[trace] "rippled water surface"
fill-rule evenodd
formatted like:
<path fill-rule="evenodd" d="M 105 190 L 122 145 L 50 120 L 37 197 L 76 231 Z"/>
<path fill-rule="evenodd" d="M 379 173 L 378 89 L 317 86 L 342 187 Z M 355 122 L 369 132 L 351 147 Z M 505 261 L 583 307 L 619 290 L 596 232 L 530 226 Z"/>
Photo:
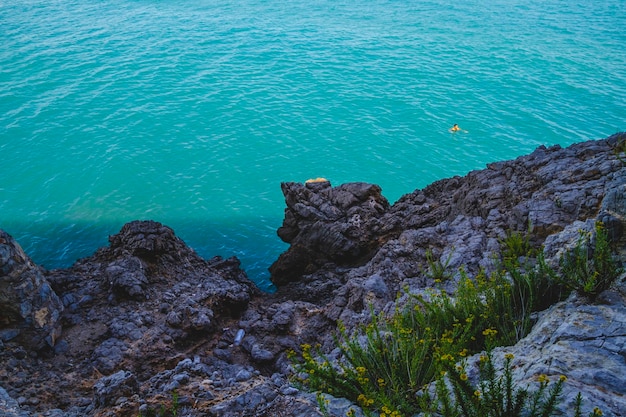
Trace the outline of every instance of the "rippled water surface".
<path fill-rule="evenodd" d="M 441 178 L 468 173 L 492 161 L 514 158 L 544 144 L 565 146 L 578 141 L 601 138 L 626 128 L 626 3 L 621 0 L 568 2 L 553 0 L 438 1 L 218 0 L 167 1 L 0 0 L 0 227 L 15 236 L 32 258 L 48 268 L 66 267 L 101 246 L 129 220 L 150 218 L 166 224 L 203 256 L 239 256 L 249 276 L 263 288 L 269 288 L 267 268 L 287 246 L 275 236 L 285 209 L 279 183 L 326 176 L 334 185 L 354 181 L 378 183 L 390 201 Z M 447 129 L 455 122 L 468 132 L 452 134 Z"/>

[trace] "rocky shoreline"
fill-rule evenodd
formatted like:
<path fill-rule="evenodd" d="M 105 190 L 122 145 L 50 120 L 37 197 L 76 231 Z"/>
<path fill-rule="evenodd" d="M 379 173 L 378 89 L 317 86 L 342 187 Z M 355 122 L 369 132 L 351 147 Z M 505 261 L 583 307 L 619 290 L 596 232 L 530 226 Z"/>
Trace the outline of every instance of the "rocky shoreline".
<path fill-rule="evenodd" d="M 180 416 L 321 416 L 315 396 L 300 390 L 289 381 L 293 370 L 285 352 L 299 349 L 303 343 L 318 344 L 329 353 L 334 348 L 332 336 L 339 320 L 349 329 L 367 321 L 371 310 L 392 311 L 400 291 L 420 293 L 434 284 L 425 272 L 427 251 L 446 262 L 452 272 L 462 266 L 470 273 L 492 268 L 499 253 L 499 241 L 508 230 L 525 231 L 532 225 L 532 245 L 542 247 L 549 261 L 576 238 L 578 229 L 590 229 L 598 219 L 606 225 L 623 263 L 626 259 L 626 165 L 614 150 L 626 137 L 622 132 L 606 139 L 575 144 L 567 148 L 545 146 L 515 160 L 494 163 L 465 176 L 442 180 L 407 195 L 391 206 L 378 186 L 358 182 L 333 187 L 328 181 L 281 184 L 286 203 L 284 222 L 277 234 L 291 246 L 270 268 L 271 278 L 278 289 L 274 294 L 262 293 L 249 281 L 236 258 L 202 259 L 166 226 L 154 221 L 133 221 L 109 238 L 110 244 L 66 269 L 48 271 L 34 264 L 12 237 L 0 230 L 0 416 L 136 416 L 176 404 Z M 567 375 L 564 406 L 571 407 L 576 393 L 582 392 L 588 407 L 599 406 L 605 415 L 626 416 L 626 285 L 623 278 L 593 304 L 576 295 L 541 312 L 531 333 L 515 346 L 497 349 L 495 354 L 515 353 L 518 381 L 531 381 L 537 375 Z M 352 404 L 343 399 L 330 399 L 329 414 L 342 417 Z"/>

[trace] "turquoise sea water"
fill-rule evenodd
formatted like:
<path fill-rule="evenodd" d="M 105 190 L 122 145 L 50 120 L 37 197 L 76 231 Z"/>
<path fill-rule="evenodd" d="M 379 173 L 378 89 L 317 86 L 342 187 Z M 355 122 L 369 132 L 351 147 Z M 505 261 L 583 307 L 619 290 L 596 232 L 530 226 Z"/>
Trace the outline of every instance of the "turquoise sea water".
<path fill-rule="evenodd" d="M 269 288 L 267 268 L 287 246 L 275 235 L 285 209 L 279 183 L 325 176 L 335 185 L 356 180 L 380 184 L 390 202 L 435 180 L 483 168 L 487 162 L 513 158 L 541 146 L 602 138 L 626 128 L 626 3 L 622 0 L 498 0 L 486 1 L 300 0 L 176 0 L 0 0 L 0 227 L 13 235 L 35 261 L 48 268 L 66 267 L 107 243 L 107 236 L 118 232 L 123 224 L 134 219 L 154 219 L 169 226 L 203 257 L 238 255 L 250 277 L 263 288 Z M 467 133 L 448 133 L 451 124 L 458 123 Z"/>

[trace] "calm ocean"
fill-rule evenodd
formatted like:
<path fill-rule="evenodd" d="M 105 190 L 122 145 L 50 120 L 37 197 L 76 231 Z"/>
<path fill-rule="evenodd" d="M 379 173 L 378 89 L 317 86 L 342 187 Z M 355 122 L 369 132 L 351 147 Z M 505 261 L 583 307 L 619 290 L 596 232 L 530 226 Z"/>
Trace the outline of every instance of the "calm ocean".
<path fill-rule="evenodd" d="M 325 176 L 335 185 L 355 181 L 376 182 L 391 202 L 438 179 L 463 174 L 497 160 L 512 159 L 541 145 L 566 144 L 605 137 L 626 128 L 626 2 L 622 0 L 404 0 L 229 0 L 0 0 L 0 227 L 14 236 L 35 261 L 48 268 L 68 267 L 78 258 L 90 255 L 129 220 L 150 219 L 165 223 L 202 256 L 239 256 L 248 275 L 263 288 L 270 289 L 267 268 L 286 247 L 276 235 L 285 207 L 279 183 Z M 450 134 L 447 129 L 455 122 L 468 132 Z"/>

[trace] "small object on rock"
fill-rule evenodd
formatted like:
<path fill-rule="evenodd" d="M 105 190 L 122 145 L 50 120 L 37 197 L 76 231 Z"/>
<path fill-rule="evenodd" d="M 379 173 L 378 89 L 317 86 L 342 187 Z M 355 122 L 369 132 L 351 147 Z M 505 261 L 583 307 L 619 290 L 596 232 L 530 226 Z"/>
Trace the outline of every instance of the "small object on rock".
<path fill-rule="evenodd" d="M 319 177 L 315 178 L 306 180 L 305 184 L 306 183 L 314 183 L 323 182 L 327 182 L 329 181 L 325 178 L 321 177 Z"/>
<path fill-rule="evenodd" d="M 235 346 L 239 346 L 241 343 L 245 335 L 245 331 L 243 329 L 239 329 L 236 334 L 234 340 L 234 344 Z"/>

